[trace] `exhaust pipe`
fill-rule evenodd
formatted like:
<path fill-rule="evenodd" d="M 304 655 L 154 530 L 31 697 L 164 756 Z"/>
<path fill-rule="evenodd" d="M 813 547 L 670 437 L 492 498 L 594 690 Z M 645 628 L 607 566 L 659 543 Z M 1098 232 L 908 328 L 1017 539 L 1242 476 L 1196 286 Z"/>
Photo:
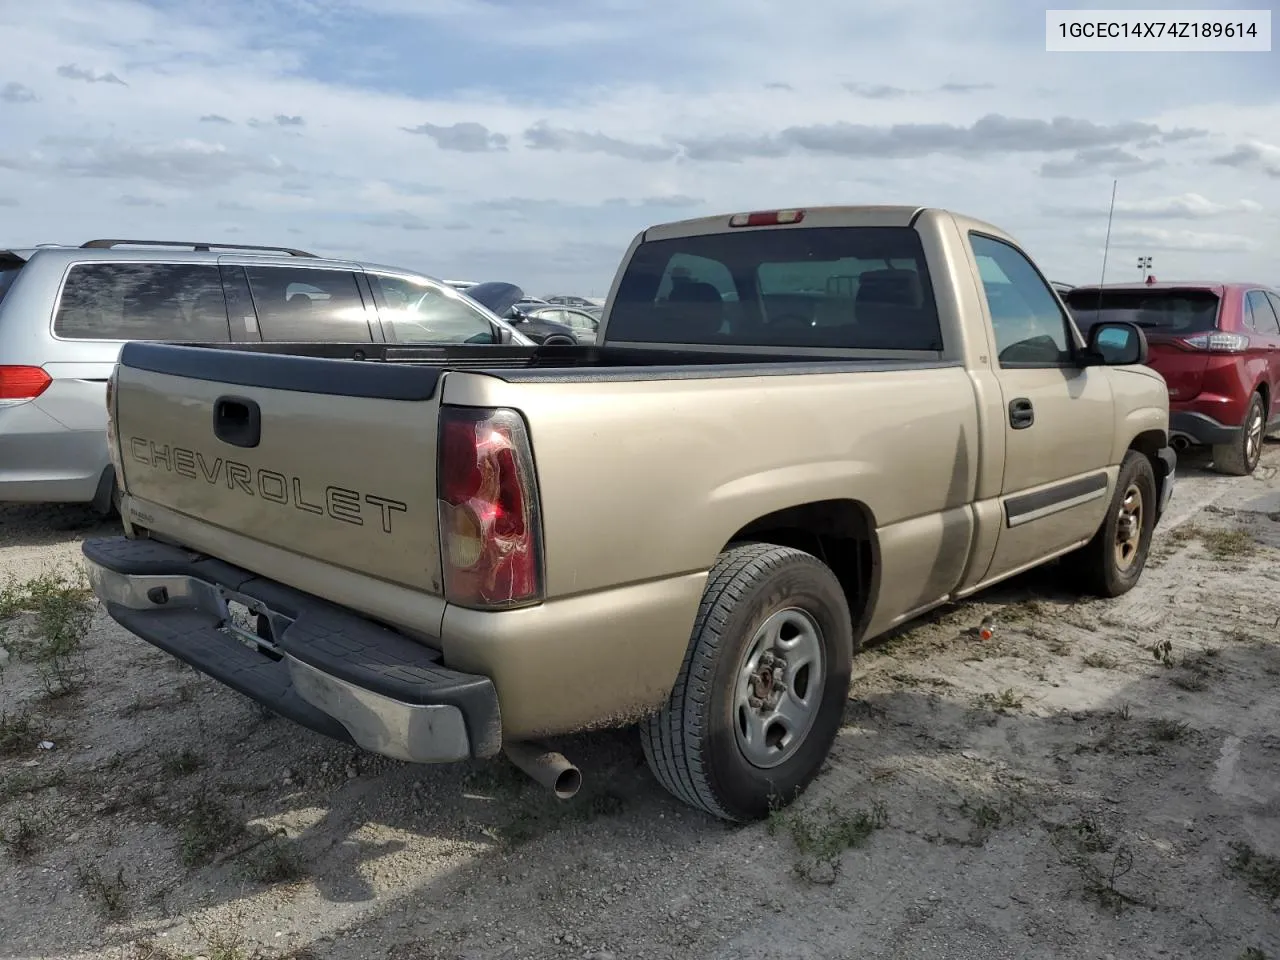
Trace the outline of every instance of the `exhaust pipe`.
<path fill-rule="evenodd" d="M 1179 435 L 1172 438 L 1170 442 L 1175 452 L 1184 452 L 1190 445 L 1190 441 L 1186 436 Z"/>
<path fill-rule="evenodd" d="M 511 762 L 538 783 L 552 791 L 558 799 L 568 800 L 577 794 L 582 784 L 582 773 L 561 754 L 538 744 L 525 742 L 509 742 L 504 745 L 503 751 Z"/>

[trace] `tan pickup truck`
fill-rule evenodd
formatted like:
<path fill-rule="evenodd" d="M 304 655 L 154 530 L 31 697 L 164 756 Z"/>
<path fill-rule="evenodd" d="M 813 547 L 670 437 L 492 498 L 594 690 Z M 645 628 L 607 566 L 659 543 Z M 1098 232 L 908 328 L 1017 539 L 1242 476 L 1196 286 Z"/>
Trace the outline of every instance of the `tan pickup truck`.
<path fill-rule="evenodd" d="M 828 207 L 719 216 L 651 227 L 630 245 L 607 299 L 598 346 L 282 345 L 126 345 L 109 389 L 110 430 L 127 536 L 83 545 L 95 592 L 126 629 L 283 715 L 327 735 L 406 762 L 435 763 L 506 754 L 565 797 L 581 782 L 576 767 L 540 744 L 553 735 L 636 724 L 655 777 L 679 799 L 727 820 L 750 820 L 793 798 L 819 770 L 841 722 L 858 645 L 923 612 L 1054 558 L 1086 591 L 1115 597 L 1135 585 L 1175 479 L 1165 383 L 1145 364 L 1146 340 L 1135 325 L 1099 323 L 1084 343 L 1052 287 L 1015 241 L 995 227 L 942 210 L 904 207 Z"/>

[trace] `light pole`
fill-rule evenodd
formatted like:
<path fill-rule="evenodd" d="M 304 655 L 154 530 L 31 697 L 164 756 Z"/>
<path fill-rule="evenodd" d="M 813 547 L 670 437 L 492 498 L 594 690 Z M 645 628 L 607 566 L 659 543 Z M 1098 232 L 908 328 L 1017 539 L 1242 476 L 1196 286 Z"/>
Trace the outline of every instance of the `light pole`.
<path fill-rule="evenodd" d="M 1152 256 L 1144 256 L 1138 258 L 1138 266 L 1142 275 L 1142 279 L 1145 279 L 1152 266 Z"/>

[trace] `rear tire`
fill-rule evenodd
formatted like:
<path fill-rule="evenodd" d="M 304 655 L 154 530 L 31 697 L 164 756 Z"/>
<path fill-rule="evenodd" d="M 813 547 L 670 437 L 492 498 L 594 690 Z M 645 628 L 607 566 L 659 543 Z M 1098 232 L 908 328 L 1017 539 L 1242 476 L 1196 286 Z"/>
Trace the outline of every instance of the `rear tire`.
<path fill-rule="evenodd" d="M 1267 413 L 1261 395 L 1255 392 L 1250 399 L 1240 435 L 1233 443 L 1213 446 L 1212 452 L 1214 469 L 1227 475 L 1242 476 L 1252 474 L 1260 460 L 1266 429 Z"/>
<path fill-rule="evenodd" d="M 1079 586 L 1085 592 L 1108 598 L 1118 597 L 1132 589 L 1138 582 L 1145 566 L 1154 529 L 1158 495 L 1155 474 L 1150 460 L 1143 454 L 1130 449 L 1123 459 L 1112 499 L 1103 520 L 1091 541 L 1067 558 Z"/>
<path fill-rule="evenodd" d="M 841 585 L 829 568 L 812 555 L 790 548 L 755 542 L 727 549 L 712 566 L 685 657 L 667 705 L 640 726 L 642 744 L 649 766 L 660 783 L 679 800 L 722 819 L 738 823 L 758 819 L 794 799 L 819 772 L 841 723 L 848 694 L 854 645 L 850 611 Z"/>

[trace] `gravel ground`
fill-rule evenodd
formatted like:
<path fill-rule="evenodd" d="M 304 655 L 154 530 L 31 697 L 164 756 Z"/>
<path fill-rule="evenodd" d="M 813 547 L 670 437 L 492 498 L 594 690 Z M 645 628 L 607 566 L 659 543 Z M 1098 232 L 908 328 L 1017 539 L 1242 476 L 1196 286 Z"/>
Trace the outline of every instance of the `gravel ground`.
<path fill-rule="evenodd" d="M 582 767 L 587 784 L 575 800 L 560 804 L 502 761 L 423 769 L 363 755 L 291 726 L 132 638 L 91 607 L 79 648 L 49 655 L 50 629 L 79 629 L 76 598 L 45 592 L 39 611 L 8 619 L 0 702 L 11 738 L 0 737 L 0 957 L 246 960 L 250 957 L 336 958 L 926 958 L 934 960 L 1025 958 L 1280 958 L 1280 565 L 1280 449 L 1272 447 L 1255 477 L 1233 480 L 1186 467 L 1141 586 L 1118 602 L 1081 601 L 1060 592 L 1049 567 L 878 641 L 859 657 L 845 723 L 826 769 L 803 799 L 768 823 L 733 829 L 678 805 L 651 781 L 634 735 L 624 732 L 559 744 Z M 74 570 L 81 538 L 113 532 L 112 525 L 70 508 L 0 507 L 0 582 Z M 972 629 L 989 614 L 998 631 L 986 642 Z"/>

